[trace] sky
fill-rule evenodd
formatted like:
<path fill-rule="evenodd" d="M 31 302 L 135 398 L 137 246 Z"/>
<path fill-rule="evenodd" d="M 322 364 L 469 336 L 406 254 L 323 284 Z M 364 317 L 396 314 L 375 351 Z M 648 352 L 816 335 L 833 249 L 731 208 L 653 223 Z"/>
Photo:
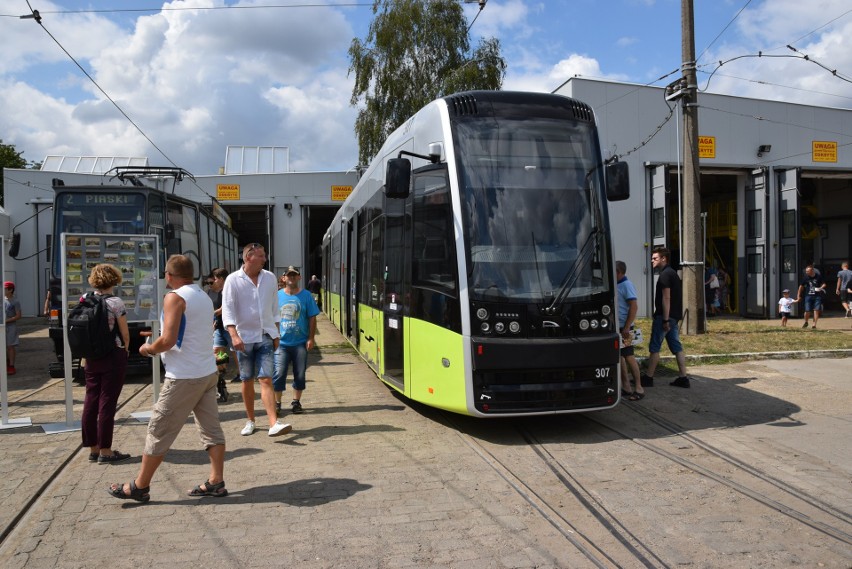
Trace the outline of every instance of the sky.
<path fill-rule="evenodd" d="M 224 164 L 227 145 L 288 147 L 290 171 L 346 171 L 356 166 L 358 154 L 353 128 L 357 108 L 350 105 L 353 77 L 349 75 L 348 49 L 354 37 L 364 40 L 373 16 L 370 0 L 176 0 L 169 2 L 147 0 L 2 0 L 0 10 L 0 140 L 15 147 L 30 162 L 42 162 L 47 155 L 92 156 L 143 156 L 154 166 L 179 166 L 196 175 L 215 175 Z M 464 4 L 473 46 L 483 38 L 498 38 L 507 66 L 503 89 L 552 92 L 573 76 L 664 86 L 681 75 L 681 0 L 488 0 L 481 12 L 476 0 Z M 848 0 L 695 0 L 695 43 L 701 91 L 852 109 L 852 6 Z M 43 21 L 19 18 L 38 9 Z"/>

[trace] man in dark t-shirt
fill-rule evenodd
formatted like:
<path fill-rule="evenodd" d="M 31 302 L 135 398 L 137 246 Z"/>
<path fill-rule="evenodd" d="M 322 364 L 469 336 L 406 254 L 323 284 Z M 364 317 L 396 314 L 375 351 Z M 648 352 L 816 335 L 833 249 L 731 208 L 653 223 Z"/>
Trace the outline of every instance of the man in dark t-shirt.
<path fill-rule="evenodd" d="M 649 354 L 646 373 L 642 378 L 642 386 L 653 386 L 654 374 L 659 361 L 663 339 L 665 339 L 670 350 L 675 357 L 678 365 L 679 375 L 670 385 L 685 388 L 690 388 L 690 381 L 686 374 L 685 356 L 682 345 L 679 340 L 678 327 L 678 321 L 683 318 L 682 283 L 677 273 L 670 265 L 670 251 L 663 247 L 654 249 L 651 259 L 653 268 L 659 272 L 656 288 L 651 338 L 649 345 Z"/>
<path fill-rule="evenodd" d="M 803 328 L 808 328 L 810 315 L 813 313 L 813 329 L 817 328 L 817 323 L 821 314 L 823 297 L 825 293 L 826 283 L 821 274 L 814 269 L 813 265 L 808 265 L 805 270 L 805 276 L 800 282 L 798 290 L 797 298 L 800 302 L 804 299 L 804 321 Z"/>

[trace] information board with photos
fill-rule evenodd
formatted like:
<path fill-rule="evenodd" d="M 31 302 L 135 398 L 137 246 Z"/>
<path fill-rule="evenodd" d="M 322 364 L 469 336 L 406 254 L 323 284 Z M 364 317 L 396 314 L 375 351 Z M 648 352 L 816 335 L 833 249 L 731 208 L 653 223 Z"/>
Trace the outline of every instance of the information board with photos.
<path fill-rule="evenodd" d="M 61 237 L 63 261 L 63 271 L 62 275 L 66 313 L 77 304 L 85 293 L 93 290 L 88 281 L 92 268 L 101 263 L 113 265 L 122 273 L 122 283 L 114 288 L 113 294 L 121 298 L 126 308 L 128 322 L 147 322 L 158 320 L 161 309 L 161 298 L 158 288 L 160 269 L 159 242 L 157 235 L 128 235 L 63 233 Z"/>

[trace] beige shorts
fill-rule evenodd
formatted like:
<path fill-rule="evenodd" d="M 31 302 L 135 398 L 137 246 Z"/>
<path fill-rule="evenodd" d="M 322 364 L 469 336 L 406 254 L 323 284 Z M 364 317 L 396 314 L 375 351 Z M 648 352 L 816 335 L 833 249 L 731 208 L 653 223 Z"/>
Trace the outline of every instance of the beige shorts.
<path fill-rule="evenodd" d="M 165 455 L 173 443 L 185 423 L 188 416 L 192 411 L 204 449 L 225 444 L 224 434 L 220 424 L 217 400 L 217 387 L 218 375 L 215 373 L 201 378 L 187 379 L 166 379 L 164 383 L 149 423 L 144 453 L 155 457 Z"/>

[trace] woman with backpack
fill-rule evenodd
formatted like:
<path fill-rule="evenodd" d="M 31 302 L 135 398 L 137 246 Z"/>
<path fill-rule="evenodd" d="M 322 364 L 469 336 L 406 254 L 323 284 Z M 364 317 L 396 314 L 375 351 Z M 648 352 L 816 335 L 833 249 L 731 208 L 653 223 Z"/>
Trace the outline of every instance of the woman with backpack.
<path fill-rule="evenodd" d="M 122 272 L 111 264 L 98 264 L 92 270 L 87 282 L 96 290 L 92 298 L 106 308 L 106 314 L 111 335 L 103 341 L 112 343 L 112 349 L 108 350 L 105 356 L 97 358 L 87 357 L 85 366 L 86 392 L 81 420 L 83 445 L 90 448 L 89 462 L 108 464 L 123 462 L 131 456 L 112 449 L 114 419 L 118 400 L 124 383 L 127 366 L 129 346 L 129 330 L 124 302 L 117 296 L 113 296 L 114 288 L 122 283 Z"/>

